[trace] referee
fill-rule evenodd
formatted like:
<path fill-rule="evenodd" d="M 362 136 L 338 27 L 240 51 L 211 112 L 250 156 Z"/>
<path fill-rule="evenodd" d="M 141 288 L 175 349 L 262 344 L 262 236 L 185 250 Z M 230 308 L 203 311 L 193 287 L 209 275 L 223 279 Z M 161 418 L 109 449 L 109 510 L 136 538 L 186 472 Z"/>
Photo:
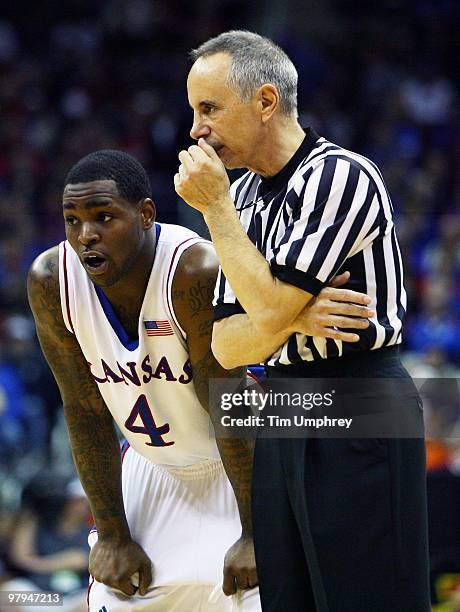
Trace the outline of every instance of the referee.
<path fill-rule="evenodd" d="M 229 31 L 209 40 L 192 53 L 194 63 L 188 77 L 188 97 L 195 117 L 190 135 L 199 143 L 178 154 L 181 164 L 174 180 L 178 195 L 204 214 L 222 268 L 216 286 L 213 350 L 225 368 L 264 361 L 269 378 L 409 378 L 398 357 L 406 303 L 401 260 L 393 219 L 393 209 L 380 172 L 372 162 L 323 139 L 311 129 L 303 130 L 297 120 L 297 71 L 284 52 L 271 41 L 251 32 Z M 424 443 L 422 439 L 257 439 L 253 483 L 253 521 L 257 563 L 263 609 L 270 612 L 429 612 Z M 349 343 L 341 341 L 339 317 L 327 338 L 305 336 L 299 321 L 303 309 L 335 275 L 351 271 L 350 288 L 370 295 L 374 314 L 367 329 L 359 331 L 360 342 Z M 225 168 L 246 167 L 249 171 L 230 187 Z"/>

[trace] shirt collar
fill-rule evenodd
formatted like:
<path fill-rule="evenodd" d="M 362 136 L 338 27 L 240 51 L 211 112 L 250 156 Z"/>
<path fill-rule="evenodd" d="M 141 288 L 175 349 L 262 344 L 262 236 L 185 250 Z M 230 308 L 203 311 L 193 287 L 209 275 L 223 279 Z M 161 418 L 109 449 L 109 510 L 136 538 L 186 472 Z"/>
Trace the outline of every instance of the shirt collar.
<path fill-rule="evenodd" d="M 302 160 L 308 156 L 315 146 L 315 145 L 320 136 L 310 127 L 305 129 L 305 137 L 297 150 L 285 166 L 275 175 L 271 177 L 261 177 L 260 190 L 263 195 L 286 184 Z"/>

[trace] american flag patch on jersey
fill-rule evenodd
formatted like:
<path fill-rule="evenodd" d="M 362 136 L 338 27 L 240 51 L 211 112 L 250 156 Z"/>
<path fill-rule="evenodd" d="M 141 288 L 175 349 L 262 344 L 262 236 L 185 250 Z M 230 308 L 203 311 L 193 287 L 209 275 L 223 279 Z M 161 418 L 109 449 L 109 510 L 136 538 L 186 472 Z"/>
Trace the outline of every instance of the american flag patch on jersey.
<path fill-rule="evenodd" d="M 174 333 L 173 329 L 168 320 L 149 320 L 144 322 L 144 326 L 148 336 L 166 336 L 173 335 Z"/>

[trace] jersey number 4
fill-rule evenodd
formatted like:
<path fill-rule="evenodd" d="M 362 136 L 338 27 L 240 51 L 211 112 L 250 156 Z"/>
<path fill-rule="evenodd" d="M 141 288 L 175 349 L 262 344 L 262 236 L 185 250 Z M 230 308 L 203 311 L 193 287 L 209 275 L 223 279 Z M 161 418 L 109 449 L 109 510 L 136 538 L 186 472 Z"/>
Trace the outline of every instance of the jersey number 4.
<path fill-rule="evenodd" d="M 125 423 L 125 427 L 131 432 L 144 434 L 150 436 L 150 442 L 145 442 L 149 446 L 160 447 L 173 445 L 175 441 L 167 442 L 165 441 L 162 436 L 170 431 L 170 427 L 168 423 L 158 427 L 154 419 L 145 395 L 143 394 L 139 396 L 139 397 Z M 139 416 L 142 426 L 134 424 Z"/>

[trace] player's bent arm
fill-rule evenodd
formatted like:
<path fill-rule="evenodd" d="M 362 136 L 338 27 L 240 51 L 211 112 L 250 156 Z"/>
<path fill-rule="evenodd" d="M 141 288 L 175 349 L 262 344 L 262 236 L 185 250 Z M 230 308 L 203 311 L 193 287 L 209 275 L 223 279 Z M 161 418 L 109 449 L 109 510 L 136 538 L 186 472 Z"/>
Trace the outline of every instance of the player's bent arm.
<path fill-rule="evenodd" d="M 241 368 L 229 370 L 222 367 L 212 353 L 211 344 L 213 321 L 213 310 L 212 301 L 218 268 L 218 264 L 213 247 L 205 242 L 191 246 L 182 256 L 173 281 L 173 303 L 175 312 L 181 325 L 187 333 L 187 342 L 192 368 L 194 385 L 198 398 L 205 409 L 209 412 L 209 380 L 213 378 L 239 377 L 243 380 L 245 376 L 245 369 Z M 226 472 L 234 490 L 240 512 L 243 534 L 252 534 L 252 526 L 250 514 L 251 494 L 251 479 L 253 456 L 253 441 L 233 438 L 218 438 L 217 443 Z"/>
<path fill-rule="evenodd" d="M 88 497 L 93 515 L 97 526 L 99 539 L 129 539 L 130 535 L 124 511 L 121 489 L 121 462 L 118 442 L 112 418 L 90 374 L 88 366 L 76 338 L 66 329 L 62 315 L 59 289 L 58 248 L 54 247 L 38 257 L 32 265 L 28 277 L 28 291 L 29 301 L 35 321 L 37 333 L 43 353 L 53 373 L 60 390 L 74 460 L 83 486 Z"/>

